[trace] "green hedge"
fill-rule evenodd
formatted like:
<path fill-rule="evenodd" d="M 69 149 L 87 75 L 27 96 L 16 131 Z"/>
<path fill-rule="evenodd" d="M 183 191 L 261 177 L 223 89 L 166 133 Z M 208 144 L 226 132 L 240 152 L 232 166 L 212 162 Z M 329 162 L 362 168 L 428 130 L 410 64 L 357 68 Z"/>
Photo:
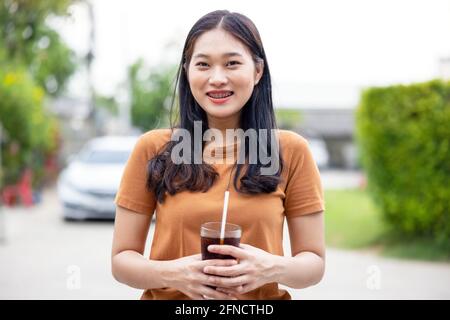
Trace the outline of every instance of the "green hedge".
<path fill-rule="evenodd" d="M 0 123 L 3 128 L 4 135 L 1 147 L 3 173 L 0 188 L 4 185 L 14 184 L 19 180 L 25 168 L 31 168 L 33 172 L 33 187 L 39 187 L 44 179 L 44 162 L 47 156 L 57 149 L 58 128 L 56 120 L 45 111 L 44 106 L 45 93 L 40 87 L 36 85 L 27 71 L 18 67 L 14 67 L 1 64 L 0 71 Z"/>
<path fill-rule="evenodd" d="M 417 236 L 430 236 L 436 239 L 447 241 L 450 237 L 450 82 L 434 80 L 424 83 L 368 88 L 362 91 L 360 103 L 356 112 L 356 137 L 359 147 L 362 164 L 367 173 L 369 190 L 381 208 L 387 221 L 400 233 Z"/>

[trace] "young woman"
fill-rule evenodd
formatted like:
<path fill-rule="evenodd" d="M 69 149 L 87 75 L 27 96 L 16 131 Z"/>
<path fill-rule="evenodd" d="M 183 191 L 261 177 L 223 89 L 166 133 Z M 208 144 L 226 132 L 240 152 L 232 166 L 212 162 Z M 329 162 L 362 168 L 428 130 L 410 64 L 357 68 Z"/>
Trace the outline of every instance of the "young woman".
<path fill-rule="evenodd" d="M 324 224 L 323 220 L 324 202 L 319 173 L 306 140 L 294 132 L 277 129 L 273 110 L 269 67 L 259 33 L 251 20 L 241 14 L 219 10 L 205 15 L 196 22 L 187 36 L 177 77 L 179 100 L 179 122 L 170 128 L 150 130 L 140 137 L 127 163 L 115 202 L 117 206 L 112 254 L 112 273 L 116 280 L 132 287 L 146 290 L 140 299 L 292 299 L 287 290 L 279 289 L 278 283 L 293 288 L 304 288 L 318 283 L 323 277 L 325 264 Z M 237 247 L 226 245 L 209 246 L 209 251 L 229 255 L 236 259 L 202 260 L 200 252 L 200 227 L 203 222 L 220 221 L 224 202 L 224 192 L 229 189 L 228 222 L 242 226 L 241 246 Z M 199 122 L 202 134 L 211 128 L 224 133 L 228 129 L 254 130 L 258 132 L 276 131 L 277 141 L 270 137 L 263 139 L 257 134 L 258 148 L 279 146 L 280 153 L 275 153 L 279 165 L 272 175 L 261 174 L 268 164 L 262 161 L 261 153 L 250 150 L 248 140 L 228 141 L 203 141 L 203 136 L 194 133 Z M 183 151 L 183 157 L 193 161 L 179 163 L 174 160 L 174 151 L 179 150 L 173 134 L 181 131 L 190 134 L 189 152 Z M 149 259 L 143 256 L 147 234 L 154 212 L 156 216 L 155 231 Z M 291 257 L 283 256 L 283 224 L 286 217 L 288 226 L 292 253 Z M 245 149 L 245 160 L 257 158 L 254 162 L 238 163 L 235 151 Z M 202 146 L 201 163 L 194 161 L 196 146 Z M 203 152 L 212 146 L 214 158 Z M 224 159 L 223 164 L 213 160 L 219 155 Z"/>

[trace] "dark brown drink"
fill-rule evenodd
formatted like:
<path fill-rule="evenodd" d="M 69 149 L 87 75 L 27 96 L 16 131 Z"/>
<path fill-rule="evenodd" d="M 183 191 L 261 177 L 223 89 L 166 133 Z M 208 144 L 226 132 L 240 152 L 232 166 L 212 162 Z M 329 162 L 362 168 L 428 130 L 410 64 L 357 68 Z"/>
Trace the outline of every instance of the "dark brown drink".
<path fill-rule="evenodd" d="M 200 232 L 201 238 L 201 246 L 202 260 L 217 259 L 236 259 L 235 257 L 228 255 L 224 255 L 208 251 L 208 246 L 213 244 L 216 245 L 224 244 L 239 247 L 241 235 L 241 227 L 234 224 L 226 223 L 225 226 L 223 242 L 221 244 L 221 222 L 208 222 L 203 224 L 202 224 Z M 214 289 L 217 288 L 213 286 L 208 286 Z"/>
<path fill-rule="evenodd" d="M 217 259 L 236 259 L 235 257 L 228 255 L 224 255 L 216 253 L 211 252 L 207 249 L 209 245 L 216 245 L 221 244 L 220 241 L 220 236 L 216 238 L 206 237 L 201 237 L 201 244 L 202 260 Z M 238 247 L 239 247 L 240 239 L 241 238 L 237 238 L 230 237 L 222 239 L 224 240 L 222 244 L 231 245 Z"/>

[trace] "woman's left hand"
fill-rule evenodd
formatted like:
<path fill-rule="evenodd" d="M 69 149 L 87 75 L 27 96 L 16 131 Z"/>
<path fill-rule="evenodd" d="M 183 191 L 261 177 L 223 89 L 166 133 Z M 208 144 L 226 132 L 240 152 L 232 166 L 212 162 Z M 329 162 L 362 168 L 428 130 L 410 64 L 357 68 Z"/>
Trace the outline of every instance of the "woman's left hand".
<path fill-rule="evenodd" d="M 276 265 L 277 259 L 282 257 L 271 254 L 265 251 L 247 244 L 240 244 L 240 247 L 228 245 L 210 245 L 207 249 L 211 252 L 235 257 L 239 263 L 233 266 L 219 267 L 221 266 L 206 266 L 203 270 L 204 273 L 211 275 L 216 275 L 221 277 L 210 276 L 211 285 L 216 286 L 219 291 L 232 294 L 243 294 L 258 288 L 267 283 L 276 282 L 275 278 L 277 274 Z"/>

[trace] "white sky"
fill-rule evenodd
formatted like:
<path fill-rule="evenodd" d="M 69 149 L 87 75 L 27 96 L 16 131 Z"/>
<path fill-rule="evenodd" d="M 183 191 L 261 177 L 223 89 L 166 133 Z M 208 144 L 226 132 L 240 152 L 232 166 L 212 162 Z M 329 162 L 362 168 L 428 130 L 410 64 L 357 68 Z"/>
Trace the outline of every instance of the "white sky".
<path fill-rule="evenodd" d="M 360 0 L 260 1 L 230 0 L 226 1 L 206 0 L 177 1 L 173 0 L 156 1 L 136 0 L 92 0 L 96 19 L 96 59 L 94 63 L 94 83 L 97 90 L 104 94 L 115 94 L 118 85 L 124 78 L 126 66 L 141 56 L 151 66 L 167 61 L 178 63 L 185 38 L 192 25 L 203 15 L 213 10 L 222 9 L 243 13 L 253 20 L 260 32 L 268 59 L 274 88 L 274 101 L 276 106 L 299 107 L 317 106 L 338 107 L 353 107 L 357 102 L 359 89 L 364 86 L 425 81 L 439 76 L 439 58 L 450 57 L 450 0 Z M 73 10 L 73 18 L 55 23 L 70 46 L 80 53 L 85 53 L 88 45 L 89 22 L 86 9 L 78 4 Z M 72 93 L 80 92 L 86 82 L 80 73 L 72 83 Z M 165 46 L 170 42 L 174 43 L 170 50 Z"/>

